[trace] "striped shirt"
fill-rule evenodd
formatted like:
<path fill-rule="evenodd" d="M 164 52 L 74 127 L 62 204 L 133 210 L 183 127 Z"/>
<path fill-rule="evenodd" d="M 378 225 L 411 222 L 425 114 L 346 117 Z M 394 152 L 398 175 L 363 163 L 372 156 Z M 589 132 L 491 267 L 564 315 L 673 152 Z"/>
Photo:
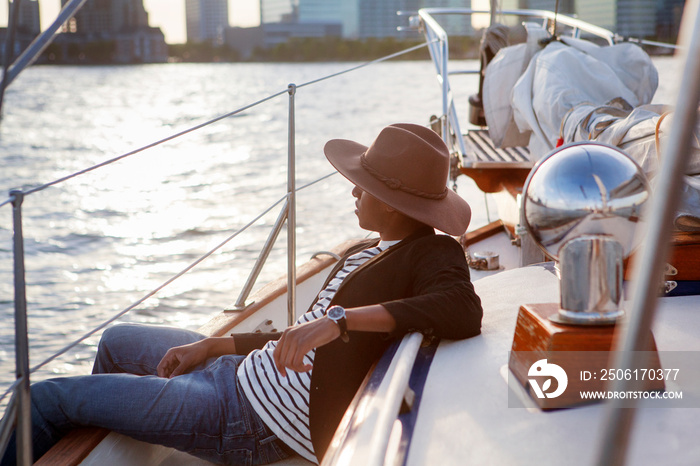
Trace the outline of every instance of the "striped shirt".
<path fill-rule="evenodd" d="M 297 372 L 287 369 L 287 377 L 281 376 L 274 365 L 273 354 L 278 341 L 270 341 L 262 349 L 251 352 L 240 366 L 237 373 L 241 386 L 253 408 L 271 430 L 292 449 L 309 461 L 318 462 L 315 456 L 311 440 L 309 426 L 309 400 L 311 372 Z M 295 326 L 324 317 L 328 306 L 343 280 L 353 271 L 361 265 L 398 241 L 383 241 L 376 247 L 367 249 L 349 257 L 342 268 L 319 294 L 318 299 L 312 308 L 298 319 Z M 315 348 L 304 357 L 304 363 L 313 365 L 315 354 Z"/>

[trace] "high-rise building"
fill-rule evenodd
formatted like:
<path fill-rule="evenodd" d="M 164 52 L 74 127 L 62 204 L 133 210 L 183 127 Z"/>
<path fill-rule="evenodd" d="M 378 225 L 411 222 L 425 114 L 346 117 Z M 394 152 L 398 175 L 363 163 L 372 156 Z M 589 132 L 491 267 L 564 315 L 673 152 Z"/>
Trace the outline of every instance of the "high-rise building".
<path fill-rule="evenodd" d="M 144 8 L 142 0 L 92 0 L 84 4 L 74 17 L 74 24 L 68 27 L 70 31 L 88 35 L 103 36 L 135 30 L 148 27 L 148 14 Z M 69 0 L 61 0 L 61 4 L 65 5 Z"/>
<path fill-rule="evenodd" d="M 396 29 L 401 25 L 406 25 L 406 19 L 397 16 L 397 11 L 401 10 L 416 11 L 419 7 L 419 0 L 386 0 L 381 2 L 377 2 L 370 0 L 359 0 L 359 38 L 365 38 L 374 37 L 378 38 L 391 37 L 405 37 L 408 35 L 413 36 L 414 34 L 405 32 L 401 33 Z"/>
<path fill-rule="evenodd" d="M 472 36 L 474 29 L 472 26 L 472 19 L 471 15 L 436 15 L 435 19 L 449 36 Z M 471 8 L 472 4 L 471 0 L 419 0 L 411 2 L 412 4 L 407 3 L 401 10 L 413 11 L 422 8 Z M 405 16 L 396 16 L 398 22 L 397 26 L 406 26 L 408 22 Z M 502 3 L 506 0 L 501 0 Z"/>
<path fill-rule="evenodd" d="M 615 31 L 617 23 L 617 13 L 616 2 L 608 0 L 587 0 L 583 1 L 577 0 L 575 6 L 575 11 L 578 17 L 582 20 L 603 28 L 613 31 Z"/>
<path fill-rule="evenodd" d="M 679 33 L 681 18 L 685 4 L 685 0 L 660 0 L 657 9 L 657 19 L 656 36 L 659 41 L 676 41 Z"/>
<path fill-rule="evenodd" d="M 680 22 L 680 17 L 685 0 L 617 0 L 613 2 L 606 0 L 575 0 L 575 12 L 580 19 L 610 30 L 620 35 L 638 38 L 657 37 L 662 40 L 675 39 Z"/>
<path fill-rule="evenodd" d="M 657 12 L 657 0 L 617 0 L 617 22 L 615 32 L 623 36 L 628 36 L 640 38 L 654 36 L 656 32 Z"/>
<path fill-rule="evenodd" d="M 350 39 L 377 37 L 394 37 L 398 38 L 415 37 L 414 33 L 398 31 L 398 27 L 407 25 L 406 17 L 396 15 L 397 11 L 415 11 L 421 8 L 469 8 L 472 0 L 260 0 L 261 20 L 263 28 L 276 34 L 275 43 L 300 34 L 307 34 L 313 24 L 318 31 L 322 24 L 341 24 L 342 37 Z M 675 37 L 684 0 L 558 0 L 502 0 L 498 3 L 502 9 L 534 9 L 553 10 L 557 4 L 561 14 L 574 15 L 583 20 L 625 36 L 640 37 Z M 446 15 L 434 17 L 450 35 L 469 35 L 473 33 L 472 18 Z"/>
<path fill-rule="evenodd" d="M 612 31 L 620 35 L 638 38 L 657 37 L 663 40 L 672 39 L 676 37 L 685 0 L 559 0 L 559 12 L 566 14 L 574 14 L 580 19 Z M 553 0 L 519 0 L 519 7 L 524 8 L 553 10 L 554 6 Z"/>
<path fill-rule="evenodd" d="M 375 38 L 392 37 L 402 38 L 414 37 L 416 33 L 400 31 L 399 27 L 408 25 L 407 17 L 397 15 L 398 11 L 416 11 L 422 7 L 468 7 L 471 0 L 305 0 L 261 0 L 261 22 L 264 26 L 279 23 L 295 23 L 308 26 L 302 30 L 307 30 L 310 24 L 341 24 L 342 37 L 351 39 L 377 37 Z M 445 17 L 443 25 L 450 34 L 470 35 L 471 31 L 471 23 L 467 16 L 463 18 L 455 17 Z"/>
<path fill-rule="evenodd" d="M 261 25 L 262 24 L 297 22 L 298 17 L 299 0 L 260 0 Z M 333 0 L 329 3 L 335 3 Z"/>
<path fill-rule="evenodd" d="M 34 35 L 38 35 L 41 31 L 40 26 L 40 9 L 38 0 L 24 0 L 19 3 L 20 7 L 18 21 L 18 30 Z"/>
<path fill-rule="evenodd" d="M 16 27 L 17 28 L 14 34 L 14 43 L 11 49 L 11 53 L 10 60 L 13 60 L 23 52 L 40 32 L 39 4 L 37 0 L 25 0 L 19 3 L 19 8 Z M 6 49 L 4 45 L 8 37 L 9 29 L 3 26 L 0 30 L 0 44 L 4 44 L 0 48 L 0 62 L 4 62 Z M 16 5 L 18 3 L 14 2 L 8 6 Z"/>
<path fill-rule="evenodd" d="M 229 27 L 228 18 L 228 0 L 186 0 L 186 18 L 187 40 L 194 43 L 209 42 L 216 45 L 221 45 L 224 41 L 224 32 Z"/>
<path fill-rule="evenodd" d="M 298 7 L 298 21 L 301 23 L 332 23 L 341 24 L 342 37 L 353 38 L 359 36 L 359 1 L 355 0 L 300 0 Z"/>
<path fill-rule="evenodd" d="M 162 62 L 168 59 L 168 51 L 162 31 L 158 28 L 151 28 L 148 23 L 148 14 L 143 5 L 143 0 L 92 0 L 85 3 L 82 7 L 63 27 L 64 34 L 59 35 L 53 43 L 60 48 L 62 57 L 79 62 L 86 59 L 94 60 L 108 62 Z M 69 0 L 61 0 L 61 4 L 65 5 Z"/>

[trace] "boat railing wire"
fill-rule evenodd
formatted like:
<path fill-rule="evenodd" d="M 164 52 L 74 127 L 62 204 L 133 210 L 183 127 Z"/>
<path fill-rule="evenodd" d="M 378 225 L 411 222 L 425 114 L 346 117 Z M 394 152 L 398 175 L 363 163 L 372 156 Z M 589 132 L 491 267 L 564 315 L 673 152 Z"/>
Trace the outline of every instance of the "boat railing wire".
<path fill-rule="evenodd" d="M 141 147 L 115 157 L 65 176 L 22 192 L 26 196 L 32 194 L 82 175 L 158 146 L 204 128 L 220 121 L 234 116 L 249 109 L 289 93 L 287 88 L 227 113 L 211 119 L 207 121 Z M 359 69 L 402 56 L 430 45 L 430 41 L 419 44 L 380 58 L 362 63 L 353 67 L 299 84 L 294 86 L 298 89 L 305 87 L 355 71 Z M 11 196 L 0 203 L 0 208 L 13 202 L 13 197 Z"/>
<path fill-rule="evenodd" d="M 292 183 L 293 189 L 272 204 L 245 225 L 195 260 L 179 272 L 128 306 L 35 366 L 22 373 L 18 366 L 18 376 L 14 383 L 0 396 L 0 403 L 12 392 L 17 391 L 8 404 L 0 430 L 0 452 L 4 451 L 9 432 L 19 420 L 23 414 L 21 406 L 28 403 L 28 399 L 23 401 L 20 393 L 20 385 L 29 386 L 29 376 L 72 349 L 90 337 L 137 307 L 194 268 L 239 235 L 248 229 L 276 207 L 284 203 L 283 209 L 293 209 L 294 196 L 297 191 L 303 190 L 332 176 L 338 172 L 332 172 L 297 188 Z M 286 94 L 290 94 L 290 145 L 294 143 L 294 129 L 293 96 L 296 90 L 364 68 L 375 64 L 393 59 L 431 45 L 430 40 L 422 43 L 374 60 L 369 61 L 298 85 L 290 84 L 287 89 L 272 94 L 237 109 L 136 149 L 46 183 L 24 190 L 14 190 L 6 200 L 0 202 L 0 208 L 12 204 L 15 211 L 26 197 L 93 171 L 107 166 L 211 125 Z M 15 415 L 18 402 L 20 406 L 15 422 L 6 418 Z M 293 229 L 288 215 L 289 237 L 294 235 Z M 23 256 L 22 258 L 21 280 L 24 282 Z M 262 252 L 259 260 L 264 261 L 267 256 Z M 290 159 L 294 158 L 293 149 L 290 146 Z M 21 236 L 21 210 L 20 213 L 20 241 L 24 242 Z M 15 269 L 15 282 L 17 287 L 17 263 Z M 26 300 L 23 318 L 26 322 Z M 23 339 L 27 339 L 26 324 Z M 28 340 L 24 349 L 28 354 Z M 275 227 L 282 228 L 278 221 Z M 25 354 L 26 364 L 29 356 Z M 16 339 L 23 336 L 16 334 Z M 287 252 L 292 255 L 295 251 Z"/>

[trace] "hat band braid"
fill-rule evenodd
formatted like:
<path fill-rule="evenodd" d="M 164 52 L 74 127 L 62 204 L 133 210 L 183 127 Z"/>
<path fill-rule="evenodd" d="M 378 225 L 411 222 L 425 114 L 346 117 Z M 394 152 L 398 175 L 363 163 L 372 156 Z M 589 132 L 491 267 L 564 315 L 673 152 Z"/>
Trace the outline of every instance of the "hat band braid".
<path fill-rule="evenodd" d="M 413 188 L 406 186 L 398 179 L 385 176 L 371 166 L 366 159 L 366 155 L 362 154 L 360 157 L 362 167 L 374 177 L 385 184 L 388 188 L 395 190 L 400 190 L 406 193 L 433 200 L 442 200 L 447 196 L 448 190 L 446 186 L 442 193 L 429 193 Z"/>

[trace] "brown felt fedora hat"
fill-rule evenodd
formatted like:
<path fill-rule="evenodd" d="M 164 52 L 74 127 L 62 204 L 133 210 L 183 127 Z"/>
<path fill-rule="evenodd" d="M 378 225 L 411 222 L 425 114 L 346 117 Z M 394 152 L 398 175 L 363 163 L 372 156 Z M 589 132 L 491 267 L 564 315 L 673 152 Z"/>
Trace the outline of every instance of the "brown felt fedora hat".
<path fill-rule="evenodd" d="M 451 235 L 461 235 L 467 230 L 471 216 L 471 210 L 467 202 L 447 187 L 450 165 L 449 150 L 437 133 L 423 126 L 413 124 L 397 123 L 384 128 L 369 147 L 349 140 L 338 139 L 330 140 L 324 147 L 325 156 L 341 174 L 363 190 L 406 215 Z"/>

